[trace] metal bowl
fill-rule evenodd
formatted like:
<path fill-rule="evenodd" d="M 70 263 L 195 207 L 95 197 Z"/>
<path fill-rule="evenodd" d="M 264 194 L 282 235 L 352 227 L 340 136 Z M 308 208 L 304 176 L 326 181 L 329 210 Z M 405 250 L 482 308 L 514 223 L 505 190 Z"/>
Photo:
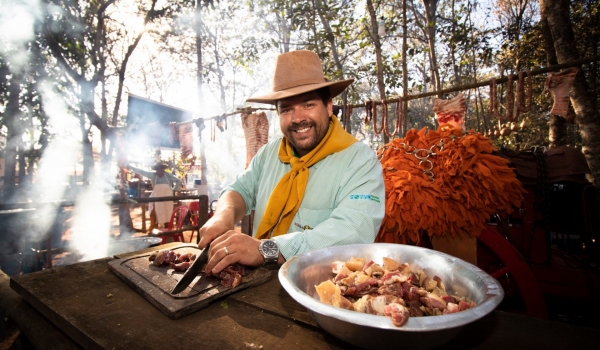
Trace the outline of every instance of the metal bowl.
<path fill-rule="evenodd" d="M 446 343 L 456 336 L 462 327 L 483 317 L 495 309 L 503 299 L 504 292 L 500 284 L 492 277 L 477 267 L 458 258 L 436 251 L 420 247 L 396 244 L 374 243 L 330 247 L 297 255 L 286 262 L 279 271 L 279 280 L 284 288 L 297 302 L 306 307 L 319 326 L 334 336 L 351 344 L 370 349 L 382 349 L 403 347 L 413 349 L 422 349 L 435 347 Z M 389 257 L 401 263 L 409 263 L 414 273 L 422 268 L 428 277 L 439 276 L 445 285 L 448 294 L 462 296 L 476 303 L 476 307 L 457 313 L 439 316 L 410 317 L 405 325 L 401 327 L 394 326 L 389 317 L 361 313 L 338 308 L 322 303 L 315 289 L 315 285 L 333 277 L 331 265 L 335 261 L 347 261 L 353 257 L 370 259 L 382 265 L 383 257 Z"/>

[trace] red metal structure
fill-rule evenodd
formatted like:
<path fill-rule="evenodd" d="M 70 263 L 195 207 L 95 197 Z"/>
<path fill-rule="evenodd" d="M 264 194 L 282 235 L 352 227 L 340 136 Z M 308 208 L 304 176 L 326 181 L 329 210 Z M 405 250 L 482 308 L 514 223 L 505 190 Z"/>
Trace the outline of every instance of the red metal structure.
<path fill-rule="evenodd" d="M 526 192 L 522 206 L 509 218 L 493 218 L 477 239 L 477 265 L 502 283 L 508 299 L 516 299 L 521 308 L 517 311 L 533 317 L 549 318 L 551 306 L 554 317 L 558 313 L 566 313 L 594 315 L 594 309 L 600 308 L 600 249 L 598 240 L 600 233 L 600 191 L 585 179 L 587 164 L 580 151 L 572 148 L 561 147 L 547 151 L 519 152 L 508 156 Z M 421 245 L 432 248 L 426 236 Z"/>
<path fill-rule="evenodd" d="M 567 146 L 552 149 L 507 154 L 526 191 L 523 205 L 516 214 L 504 220 L 499 220 L 478 236 L 478 265 L 503 283 L 508 296 L 518 295 L 522 299 L 527 315 L 544 318 L 548 316 L 545 305 L 551 299 L 556 313 L 594 314 L 591 310 L 599 306 L 600 276 L 598 268 L 600 257 L 597 239 L 600 234 L 600 190 L 586 180 L 585 175 L 589 170 L 583 155 L 579 150 Z"/>
<path fill-rule="evenodd" d="M 478 236 L 478 265 L 499 281 L 504 283 L 507 279 L 514 280 L 524 304 L 527 315 L 540 318 L 548 318 L 548 313 L 542 292 L 533 273 L 525 260 L 516 247 L 509 242 L 507 238 L 503 236 L 495 230 L 488 227 Z M 488 258 L 482 258 L 486 248 L 496 259 L 495 264 Z M 506 284 L 504 289 L 508 289 Z M 510 293 L 509 289 L 506 294 Z"/>
<path fill-rule="evenodd" d="M 183 229 L 184 220 L 188 214 L 189 210 L 187 206 L 182 205 L 175 208 L 172 213 L 170 221 L 168 227 L 163 229 L 157 228 L 154 229 L 147 235 L 152 236 L 156 236 L 161 238 L 161 244 L 167 243 L 167 238 L 171 237 L 174 241 L 185 242 L 182 229 Z"/>

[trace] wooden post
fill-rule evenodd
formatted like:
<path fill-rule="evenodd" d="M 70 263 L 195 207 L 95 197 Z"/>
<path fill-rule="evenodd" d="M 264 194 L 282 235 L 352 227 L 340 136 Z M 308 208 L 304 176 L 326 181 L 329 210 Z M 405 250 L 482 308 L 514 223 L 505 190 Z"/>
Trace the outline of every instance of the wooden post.
<path fill-rule="evenodd" d="M 208 196 L 206 195 L 201 195 L 198 197 L 199 205 L 199 209 L 198 224 L 199 228 L 201 227 L 207 222 L 208 218 L 208 207 L 209 205 L 208 200 Z M 197 240 L 196 238 L 196 243 L 199 243 L 200 237 L 199 232 L 198 230 Z"/>
<path fill-rule="evenodd" d="M 474 265 L 477 265 L 477 239 L 468 234 L 464 233 L 457 237 L 432 235 L 431 240 L 434 250 L 442 252 L 456 257 L 466 261 Z"/>

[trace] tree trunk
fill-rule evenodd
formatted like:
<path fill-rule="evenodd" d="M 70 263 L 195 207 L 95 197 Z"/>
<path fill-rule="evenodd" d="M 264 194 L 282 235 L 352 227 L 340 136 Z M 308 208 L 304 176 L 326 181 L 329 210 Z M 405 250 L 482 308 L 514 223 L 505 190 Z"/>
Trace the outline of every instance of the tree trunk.
<path fill-rule="evenodd" d="M 197 0 L 195 10 L 195 27 L 196 43 L 197 65 L 197 88 L 199 107 L 203 108 L 204 104 L 203 89 L 203 61 L 202 48 L 203 44 L 202 37 L 202 0 Z M 200 145 L 201 180 L 203 184 L 208 184 L 207 179 L 207 170 L 205 150 L 204 144 L 201 140 Z"/>
<path fill-rule="evenodd" d="M 455 0 L 452 0 L 451 4 L 452 24 L 451 26 L 452 40 L 449 44 L 450 53 L 450 57 L 452 64 L 454 76 L 454 84 L 452 85 L 458 86 L 462 85 L 462 73 L 460 68 L 457 62 L 458 56 L 456 52 L 456 42 L 454 41 L 456 36 L 456 30 L 457 24 L 455 8 Z"/>
<path fill-rule="evenodd" d="M 562 146 L 567 144 L 567 123 L 566 119 L 560 116 L 555 115 L 551 115 L 549 121 L 549 127 L 550 131 L 549 136 L 549 146 L 550 148 Z"/>
<path fill-rule="evenodd" d="M 326 36 L 330 44 L 331 49 L 334 62 L 336 66 L 338 77 L 341 79 L 345 79 L 344 69 L 339 57 L 337 43 L 328 20 L 323 13 L 323 6 L 320 0 L 316 0 L 316 10 L 325 30 Z M 345 130 L 349 133 L 351 133 L 351 122 L 349 118 L 346 114 L 346 110 L 343 111 L 344 124 Z M 344 106 L 347 106 L 347 91 L 344 91 L 342 95 L 343 103 Z"/>
<path fill-rule="evenodd" d="M 123 89 L 126 71 L 129 60 L 142 38 L 146 31 L 145 27 L 153 16 L 155 15 L 155 7 L 157 0 L 152 0 L 151 8 L 147 13 L 144 22 L 144 28 L 137 36 L 132 44 L 128 46 L 128 47 L 118 72 L 118 84 L 116 98 L 111 123 L 112 126 L 118 126 L 118 113 L 120 108 L 120 104 L 122 100 Z M 111 141 L 108 152 L 102 154 L 103 170 L 109 170 L 115 143 Z M 103 27 L 104 29 L 103 16 L 99 16 L 98 30 L 103 32 L 99 36 L 104 36 Z M 104 63 L 104 57 L 100 57 L 102 75 L 104 75 L 105 64 Z M 108 139 L 108 135 L 101 135 L 104 141 Z M 131 220 L 130 216 L 128 213 L 129 220 Z"/>
<path fill-rule="evenodd" d="M 19 139 L 18 152 L 17 150 L 18 158 L 19 172 L 18 176 L 19 190 L 20 193 L 24 193 L 27 187 L 27 165 L 25 157 L 25 146 L 22 140 L 22 134 Z"/>
<path fill-rule="evenodd" d="M 552 36 L 544 7 L 544 0 L 540 0 L 540 24 L 542 37 L 547 60 L 547 65 L 550 66 L 558 64 Z M 549 140 L 550 142 L 549 147 L 558 147 L 566 144 L 567 137 L 566 136 L 566 120 L 560 116 L 551 114 L 549 118 Z"/>
<path fill-rule="evenodd" d="M 118 84 L 118 88 L 112 119 L 112 125 L 116 127 L 118 120 L 118 113 L 120 105 L 123 88 L 128 61 L 141 40 L 146 31 L 145 27 L 148 23 L 155 15 L 155 8 L 157 0 L 152 0 L 151 8 L 148 11 L 144 20 L 144 28 L 137 36 L 132 44 L 128 47 L 125 55 L 119 69 L 118 76 L 119 77 Z"/>
<path fill-rule="evenodd" d="M 220 92 L 220 103 L 221 113 L 227 113 L 226 101 L 226 97 L 225 88 L 223 80 L 224 74 L 221 62 L 220 54 L 218 48 L 219 35 L 217 30 L 216 34 L 209 33 L 212 37 L 214 44 L 214 54 L 216 66 L 216 71 Z M 233 149 L 232 136 L 235 132 L 230 132 L 228 133 L 222 133 L 225 138 L 227 149 L 228 154 L 233 154 Z M 221 120 L 225 123 L 223 127 L 227 129 L 228 127 L 226 116 Z M 231 123 L 232 127 L 234 123 Z"/>
<path fill-rule="evenodd" d="M 291 32 L 294 28 L 294 17 L 295 15 L 292 6 L 293 2 L 290 1 L 286 9 L 285 14 L 286 12 L 286 17 L 281 19 L 281 29 L 284 53 L 290 52 L 290 48 Z M 289 26 L 287 21 L 289 18 Z"/>
<path fill-rule="evenodd" d="M 406 135 L 405 134 L 408 129 L 408 103 L 407 99 L 408 93 L 408 79 L 407 56 L 407 52 L 408 48 L 407 43 L 407 33 L 408 29 L 407 24 L 407 0 L 403 0 L 402 3 L 402 65 L 403 82 L 402 84 L 403 90 L 403 99 L 402 103 L 403 105 L 402 109 L 403 113 L 403 122 L 401 126 L 400 136 Z"/>
<path fill-rule="evenodd" d="M 5 151 L 4 194 L 4 202 L 13 202 L 18 201 L 15 197 L 17 192 L 16 181 L 16 176 L 17 154 L 22 134 L 20 123 L 21 112 L 19 107 L 20 93 L 20 87 L 23 82 L 23 75 L 19 72 L 13 72 L 9 87 L 9 97 L 5 114 L 5 124 L 7 128 L 7 141 Z M 23 172 L 21 168 L 20 173 Z"/>
<path fill-rule="evenodd" d="M 293 25 L 295 15 L 291 7 L 291 2 L 286 8 L 282 17 L 280 10 L 274 11 L 278 27 L 276 33 L 279 37 L 280 43 L 279 50 L 280 48 L 280 53 L 286 53 L 290 51 L 290 46 L 291 32 Z M 291 22 L 288 26 L 288 19 Z"/>
<path fill-rule="evenodd" d="M 425 15 L 426 15 L 429 52 L 430 63 L 433 80 L 434 91 L 438 91 L 441 90 L 441 82 L 440 78 L 436 52 L 435 48 L 436 40 L 436 12 L 438 0 L 422 0 L 425 7 Z"/>
<path fill-rule="evenodd" d="M 380 38 L 378 32 L 378 25 L 375 11 L 372 0 L 367 0 L 367 9 L 370 15 L 371 33 L 375 49 L 377 68 L 377 83 L 379 94 L 380 100 L 385 100 L 386 98 L 384 76 L 384 69 L 381 48 L 382 47 Z M 389 140 L 384 130 L 382 129 L 382 135 L 384 144 L 388 144 Z M 386 125 L 382 120 L 382 128 Z M 379 114 L 383 116 L 383 113 Z M 377 127 L 374 125 L 374 129 Z M 375 123 L 375 120 L 372 122 Z"/>
<path fill-rule="evenodd" d="M 589 89 L 582 70 L 580 70 L 574 80 L 570 98 L 576 114 L 576 123 L 579 127 L 582 139 L 582 151 L 586 158 L 592 173 L 592 180 L 596 186 L 600 186 L 600 114 L 597 107 L 595 97 Z M 579 55 L 577 51 L 575 39 L 570 19 L 569 6 L 569 0 L 545 0 L 542 4 L 551 31 L 558 63 L 563 63 L 579 59 Z"/>
<path fill-rule="evenodd" d="M 89 117 L 90 111 L 94 111 L 94 93 L 96 84 L 88 81 L 79 82 L 80 90 L 80 95 L 81 105 L 85 107 L 81 109 L 80 128 L 82 136 L 83 162 L 83 182 L 84 186 L 90 183 L 92 179 L 91 177 L 93 173 L 94 163 L 93 157 L 90 144 L 90 150 L 86 150 L 86 145 L 89 141 L 88 136 L 88 130 L 85 126 L 85 115 L 88 115 L 88 119 L 92 119 Z M 94 115 L 98 116 L 93 112 Z"/>

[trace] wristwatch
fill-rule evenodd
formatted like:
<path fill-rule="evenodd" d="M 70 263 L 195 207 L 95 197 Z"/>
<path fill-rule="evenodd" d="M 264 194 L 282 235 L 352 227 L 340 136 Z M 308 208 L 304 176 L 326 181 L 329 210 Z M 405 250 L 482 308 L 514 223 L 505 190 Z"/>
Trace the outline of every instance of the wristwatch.
<path fill-rule="evenodd" d="M 264 264 L 270 264 L 277 263 L 279 256 L 279 249 L 275 241 L 271 239 L 262 239 L 258 249 L 260 253 L 264 259 Z"/>

